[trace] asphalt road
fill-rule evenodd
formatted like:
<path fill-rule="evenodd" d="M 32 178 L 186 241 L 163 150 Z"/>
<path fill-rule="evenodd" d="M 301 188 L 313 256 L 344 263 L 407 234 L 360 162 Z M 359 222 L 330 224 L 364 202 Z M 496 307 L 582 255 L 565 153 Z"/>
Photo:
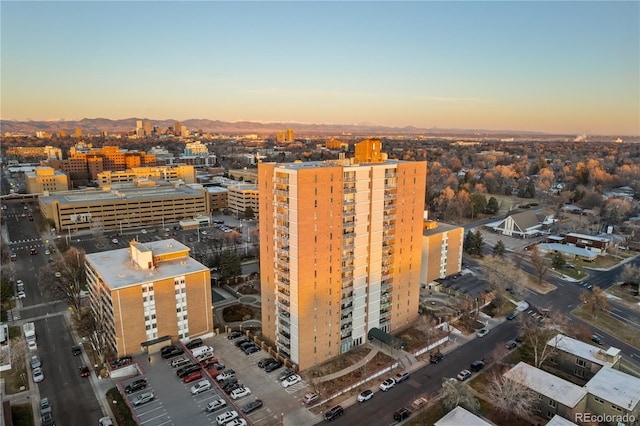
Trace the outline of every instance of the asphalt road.
<path fill-rule="evenodd" d="M 456 377 L 461 370 L 468 369 L 471 362 L 487 357 L 498 347 L 515 338 L 518 331 L 516 321 L 506 321 L 491 330 L 484 338 L 476 338 L 446 355 L 443 361 L 437 364 L 430 364 L 419 370 L 413 372 L 408 380 L 397 385 L 387 392 L 383 392 L 378 389 L 371 400 L 345 408 L 344 414 L 331 424 L 350 426 L 360 425 L 367 426 L 373 424 L 371 419 L 376 419 L 375 424 L 384 425 L 395 424 L 393 413 L 398 409 L 409 405 L 420 396 L 427 394 L 431 397 L 435 396 L 440 390 L 443 378 L 449 378 Z"/>
<path fill-rule="evenodd" d="M 97 424 L 99 418 L 103 416 L 101 408 L 94 394 L 88 379 L 80 377 L 78 367 L 84 363 L 81 357 L 72 357 L 70 349 L 74 343 L 68 326 L 63 315 L 68 307 L 62 302 L 49 300 L 41 291 L 38 285 L 38 274 L 41 268 L 48 266 L 48 257 L 45 253 L 45 241 L 40 237 L 36 228 L 37 221 L 30 221 L 19 216 L 24 211 L 31 211 L 36 218 L 39 213 L 33 204 L 26 203 L 28 210 L 24 210 L 23 205 L 20 201 L 10 201 L 2 214 L 7 214 L 7 229 L 9 236 L 11 251 L 17 253 L 17 260 L 10 263 L 14 279 L 22 279 L 25 284 L 26 298 L 20 300 L 19 318 L 15 324 L 20 325 L 26 322 L 33 321 L 36 327 L 37 349 L 28 354 L 27 364 L 31 355 L 36 354 L 40 356 L 45 379 L 35 385 L 39 393 L 32 393 L 32 397 L 40 396 L 49 398 L 56 423 L 69 426 L 78 425 Z M 33 255 L 29 254 L 29 248 L 36 248 L 39 254 Z"/>

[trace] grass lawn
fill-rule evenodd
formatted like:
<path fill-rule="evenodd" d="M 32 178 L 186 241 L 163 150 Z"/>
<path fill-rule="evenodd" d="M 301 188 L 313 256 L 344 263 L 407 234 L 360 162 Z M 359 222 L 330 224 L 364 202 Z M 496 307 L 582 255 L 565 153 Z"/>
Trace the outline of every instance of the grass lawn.
<path fill-rule="evenodd" d="M 576 316 L 587 322 L 600 328 L 612 335 L 632 346 L 640 347 L 640 334 L 637 329 L 637 328 L 625 322 L 616 319 L 608 315 L 602 313 L 594 320 L 590 314 L 584 310 L 582 306 L 571 312 Z"/>
<path fill-rule="evenodd" d="M 623 301 L 631 303 L 636 308 L 640 302 L 640 298 L 635 297 L 628 292 L 623 290 L 619 285 L 614 285 L 607 290 L 607 292 L 623 300 Z"/>

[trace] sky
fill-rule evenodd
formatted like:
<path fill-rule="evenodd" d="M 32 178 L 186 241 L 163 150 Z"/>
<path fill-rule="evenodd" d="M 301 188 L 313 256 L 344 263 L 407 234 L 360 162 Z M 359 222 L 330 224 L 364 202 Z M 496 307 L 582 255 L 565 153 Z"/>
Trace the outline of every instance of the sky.
<path fill-rule="evenodd" d="M 472 2 L 390 1 L 189 2 L 155 1 L 18 2 L 0 1 L 1 34 L 0 69 L 0 117 L 15 120 L 50 120 L 92 118 L 207 119 L 211 120 L 348 124 L 363 123 L 390 126 L 459 129 L 520 130 L 570 134 L 640 135 L 640 2 L 594 1 Z"/>

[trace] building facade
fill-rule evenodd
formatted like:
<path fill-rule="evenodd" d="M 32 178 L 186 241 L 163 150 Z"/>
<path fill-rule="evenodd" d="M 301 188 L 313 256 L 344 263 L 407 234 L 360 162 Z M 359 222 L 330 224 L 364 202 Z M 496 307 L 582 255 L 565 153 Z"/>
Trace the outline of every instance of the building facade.
<path fill-rule="evenodd" d="M 85 267 L 90 296 L 90 305 L 95 319 L 102 328 L 103 343 L 110 353 L 120 356 L 141 353 L 141 344 L 165 336 L 170 336 L 172 340 L 211 335 L 214 329 L 209 269 L 189 256 L 189 248 L 175 240 L 170 239 L 143 244 L 132 240 L 128 248 L 86 255 Z"/>
<path fill-rule="evenodd" d="M 426 162 L 389 161 L 382 155 L 372 163 L 365 158 L 343 159 L 335 161 L 279 164 L 259 163 L 260 217 L 259 221 L 262 289 L 262 316 L 263 336 L 274 344 L 278 352 L 303 369 L 313 366 L 366 342 L 369 329 L 376 328 L 390 332 L 408 324 L 418 317 L 424 200 L 426 186 Z M 359 143 L 371 145 L 365 152 L 379 152 L 381 148 L 379 140 L 368 140 Z"/>
<path fill-rule="evenodd" d="M 69 188 L 67 175 L 50 167 L 35 167 L 34 172 L 25 172 L 26 190 L 28 194 L 37 194 L 47 192 L 67 191 Z"/>
<path fill-rule="evenodd" d="M 210 212 L 208 193 L 202 188 L 187 186 L 165 185 L 163 186 L 139 187 L 133 186 L 115 189 L 108 187 L 78 191 L 68 191 L 52 193 L 38 198 L 40 210 L 45 218 L 52 220 L 59 232 L 74 232 L 80 230 L 121 230 L 151 226 L 161 226 L 202 215 L 208 216 Z"/>
<path fill-rule="evenodd" d="M 252 184 L 240 184 L 227 187 L 228 192 L 227 195 L 227 207 L 235 213 L 242 214 L 245 212 L 247 207 L 251 207 L 256 218 L 259 217 L 259 198 L 258 185 Z"/>
<path fill-rule="evenodd" d="M 464 235 L 464 228 L 432 221 L 425 221 L 422 244 L 422 252 L 421 283 L 426 285 L 439 278 L 444 278 L 460 272 L 462 264 L 463 245 Z"/>
<path fill-rule="evenodd" d="M 174 167 L 138 167 L 124 171 L 104 171 L 97 174 L 97 182 L 100 187 L 109 186 L 113 184 L 132 183 L 144 179 L 156 181 L 164 180 L 168 182 L 180 180 L 184 183 L 190 184 L 196 182 L 196 178 L 195 167 L 188 165 L 178 165 Z"/>

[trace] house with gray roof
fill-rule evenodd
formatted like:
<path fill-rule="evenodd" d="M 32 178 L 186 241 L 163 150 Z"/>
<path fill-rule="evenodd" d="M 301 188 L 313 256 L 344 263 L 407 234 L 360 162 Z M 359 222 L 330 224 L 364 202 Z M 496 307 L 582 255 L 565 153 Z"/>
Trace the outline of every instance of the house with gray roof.
<path fill-rule="evenodd" d="M 621 353 L 620 349 L 612 347 L 606 349 L 600 346 L 596 346 L 570 337 L 562 334 L 557 334 L 546 343 L 552 349 L 553 353 L 547 360 L 546 365 L 552 369 L 560 371 L 567 375 L 573 376 L 573 382 L 582 385 L 593 377 L 604 367 L 615 368 L 619 368 L 621 357 Z"/>
<path fill-rule="evenodd" d="M 503 220 L 491 225 L 494 231 L 503 235 L 512 237 L 527 238 L 538 236 L 544 231 L 545 226 L 553 223 L 554 219 L 542 215 L 538 215 L 534 210 L 527 210 L 521 212 L 515 213 L 508 216 Z"/>

